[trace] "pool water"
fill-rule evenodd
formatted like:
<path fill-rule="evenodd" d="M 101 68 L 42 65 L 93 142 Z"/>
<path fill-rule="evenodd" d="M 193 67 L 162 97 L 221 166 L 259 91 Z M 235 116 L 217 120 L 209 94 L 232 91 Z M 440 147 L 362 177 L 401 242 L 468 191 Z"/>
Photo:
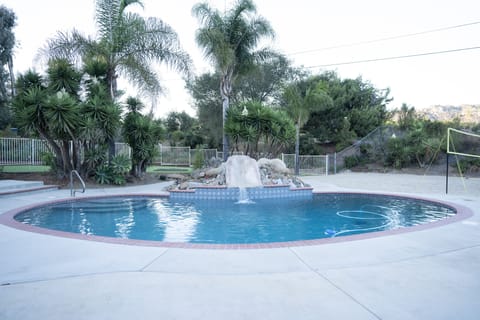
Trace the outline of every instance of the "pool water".
<path fill-rule="evenodd" d="M 25 224 L 56 230 L 91 235 L 131 239 L 176 242 L 218 244 L 245 244 L 309 240 L 344 236 L 362 233 L 388 230 L 424 224 L 455 215 L 455 210 L 445 205 L 424 200 L 382 195 L 362 194 L 339 194 L 315 194 L 312 198 L 302 199 L 268 199 L 242 203 L 229 200 L 217 200 L 173 201 L 165 197 L 121 197 L 95 198 L 57 203 L 24 211 L 15 216 L 15 220 Z"/>

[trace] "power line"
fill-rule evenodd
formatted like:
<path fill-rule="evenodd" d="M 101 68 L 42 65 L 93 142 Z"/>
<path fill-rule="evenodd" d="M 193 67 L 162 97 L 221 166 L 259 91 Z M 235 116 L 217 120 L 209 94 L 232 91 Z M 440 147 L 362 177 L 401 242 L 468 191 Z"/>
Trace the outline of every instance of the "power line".
<path fill-rule="evenodd" d="M 404 38 L 416 36 L 425 34 L 438 32 L 452 29 L 465 27 L 480 24 L 480 21 L 473 22 L 451 26 L 427 30 L 425 31 L 410 33 L 400 35 L 369 40 L 351 43 L 344 44 L 316 49 L 307 50 L 295 52 L 287 54 L 287 56 L 297 55 L 315 52 L 325 51 L 330 50 L 349 47 L 386 41 Z"/>
<path fill-rule="evenodd" d="M 369 59 L 344 62 L 328 64 L 312 66 L 304 67 L 307 68 L 318 68 L 335 66 L 355 64 L 364 63 L 375 62 L 379 61 L 392 60 L 410 58 L 424 56 L 442 54 L 457 52 L 464 51 L 476 50 L 480 49 L 480 45 L 476 47 L 472 47 L 455 49 L 440 51 L 421 53 L 406 55 L 389 57 Z"/>

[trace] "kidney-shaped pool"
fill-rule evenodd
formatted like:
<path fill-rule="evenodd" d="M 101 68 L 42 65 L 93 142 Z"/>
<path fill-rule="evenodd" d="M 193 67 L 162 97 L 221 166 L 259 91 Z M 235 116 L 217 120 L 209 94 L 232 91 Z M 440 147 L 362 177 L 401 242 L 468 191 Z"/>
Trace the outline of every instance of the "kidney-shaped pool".
<path fill-rule="evenodd" d="M 244 245 L 282 243 L 293 244 L 315 242 L 324 239 L 337 239 L 348 236 L 389 231 L 430 224 L 436 222 L 451 219 L 457 215 L 457 209 L 451 205 L 429 200 L 390 195 L 351 193 L 316 193 L 309 199 L 267 199 L 241 203 L 229 200 L 173 200 L 166 197 L 138 196 L 124 196 L 85 198 L 54 202 L 15 212 L 14 219 L 21 224 L 31 226 L 30 231 L 45 229 L 58 231 L 57 235 L 68 233 L 81 234 L 81 238 L 102 239 L 103 237 L 121 239 L 140 240 L 180 246 L 184 244 L 229 245 Z"/>

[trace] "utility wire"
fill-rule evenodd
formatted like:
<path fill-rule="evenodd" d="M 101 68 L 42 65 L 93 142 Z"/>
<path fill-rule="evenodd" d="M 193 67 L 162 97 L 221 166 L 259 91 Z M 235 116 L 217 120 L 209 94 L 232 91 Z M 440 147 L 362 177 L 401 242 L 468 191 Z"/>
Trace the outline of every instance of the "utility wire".
<path fill-rule="evenodd" d="M 330 50 L 342 48 L 351 47 L 367 44 L 392 40 L 410 37 L 431 33 L 449 30 L 452 29 L 465 27 L 480 24 L 480 21 L 473 22 L 451 26 L 439 28 L 418 32 L 404 34 L 400 35 L 369 40 L 351 43 L 344 44 L 316 49 L 307 50 L 295 52 L 287 54 L 287 56 L 290 56 L 303 54 Z"/>
<path fill-rule="evenodd" d="M 406 55 L 389 57 L 369 59 L 363 60 L 352 61 L 336 63 L 319 65 L 313 66 L 308 66 L 304 68 L 318 68 L 335 66 L 355 64 L 374 62 L 380 61 L 391 60 L 410 58 L 423 56 L 443 54 L 464 51 L 476 50 L 480 49 L 480 45 L 475 47 L 472 47 L 455 49 L 440 51 L 421 53 Z"/>

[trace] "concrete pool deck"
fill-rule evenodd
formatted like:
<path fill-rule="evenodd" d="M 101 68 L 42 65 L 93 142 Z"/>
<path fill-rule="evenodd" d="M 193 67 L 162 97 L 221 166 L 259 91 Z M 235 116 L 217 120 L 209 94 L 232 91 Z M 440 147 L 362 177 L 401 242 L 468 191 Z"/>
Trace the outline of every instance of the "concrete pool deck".
<path fill-rule="evenodd" d="M 451 177 L 449 194 L 445 196 L 445 177 L 363 173 L 342 173 L 337 175 L 302 177 L 318 191 L 370 191 L 411 195 L 451 202 L 470 208 L 475 215 L 465 220 L 430 229 L 362 240 L 317 245 L 267 249 L 235 250 L 183 249 L 176 248 L 131 246 L 65 238 L 22 231 L 0 224 L 0 319 L 219 319 L 478 319 L 480 310 L 478 303 L 480 296 L 480 179 L 467 179 L 464 188 L 461 179 Z M 69 189 L 30 194 L 9 195 L 0 198 L 0 214 L 26 205 L 70 197 Z M 154 193 L 162 191 L 164 184 L 129 188 L 88 189 L 86 196 L 131 193 Z"/>

